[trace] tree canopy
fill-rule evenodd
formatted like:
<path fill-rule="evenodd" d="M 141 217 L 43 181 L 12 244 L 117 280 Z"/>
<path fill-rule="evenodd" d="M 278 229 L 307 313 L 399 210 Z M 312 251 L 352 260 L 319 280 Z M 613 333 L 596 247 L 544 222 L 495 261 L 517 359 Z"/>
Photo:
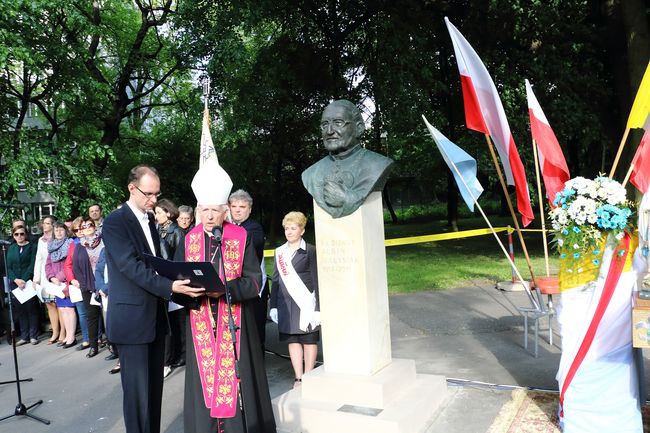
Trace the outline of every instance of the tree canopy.
<path fill-rule="evenodd" d="M 479 161 L 480 178 L 492 185 L 496 176 L 481 136 L 465 129 L 458 74 L 452 48 L 442 17 L 448 16 L 481 56 L 497 85 L 532 187 L 533 171 L 524 78 L 529 78 L 564 150 L 572 175 L 593 175 L 609 169 L 632 99 L 649 58 L 648 0 L 612 1 L 543 1 L 326 0 L 219 0 L 153 0 L 84 2 L 67 0 L 7 0 L 0 14 L 0 148 L 4 181 L 0 186 L 0 201 L 13 201 L 20 186 L 32 192 L 45 188 L 57 199 L 60 215 L 67 215 L 96 200 L 110 207 L 123 199 L 126 173 L 136 163 L 151 163 L 161 171 L 163 193 L 180 204 L 194 202 L 188 185 L 197 167 L 202 104 L 200 78 L 209 77 L 212 84 L 209 105 L 212 116 L 212 133 L 219 158 L 237 186 L 247 189 L 255 198 L 255 211 L 269 229 L 278 229 L 282 213 L 296 208 L 309 213 L 312 201 L 300 183 L 300 172 L 324 155 L 317 125 L 321 110 L 333 99 L 346 98 L 360 104 L 369 125 L 364 141 L 367 147 L 397 160 L 388 188 L 393 198 L 406 203 L 457 202 L 456 190 L 420 119 L 421 113 Z M 57 169 L 61 183 L 44 186 L 33 173 L 44 168 Z"/>

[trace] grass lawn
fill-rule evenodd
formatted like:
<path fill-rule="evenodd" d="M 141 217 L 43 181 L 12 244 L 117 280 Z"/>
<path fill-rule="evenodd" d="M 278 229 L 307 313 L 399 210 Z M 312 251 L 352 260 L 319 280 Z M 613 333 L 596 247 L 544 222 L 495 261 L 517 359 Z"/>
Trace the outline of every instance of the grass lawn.
<path fill-rule="evenodd" d="M 391 247 L 386 248 L 389 293 L 405 293 L 426 290 L 439 290 L 465 286 L 474 281 L 509 281 L 511 277 L 510 267 L 492 234 L 469 238 Z M 430 221 L 425 223 L 385 224 L 385 239 L 442 233 L 447 232 L 446 221 Z M 524 235 L 536 275 L 543 275 L 545 271 L 541 232 L 524 233 Z M 516 234 L 513 234 L 515 261 L 524 279 L 530 278 L 525 259 Z M 459 231 L 487 227 L 483 218 L 471 218 L 459 220 Z M 512 225 L 512 219 L 503 217 L 489 217 L 492 224 L 497 227 Z M 268 274 L 272 276 L 273 266 L 273 259 L 267 258 L 265 262 Z M 558 268 L 556 256 L 551 249 L 551 271 Z M 505 232 L 499 235 L 507 249 L 507 237 Z M 313 243 L 313 233 L 306 233 L 307 241 Z"/>
<path fill-rule="evenodd" d="M 477 237 L 392 247 L 386 248 L 389 293 L 404 293 L 423 290 L 436 290 L 460 287 L 474 281 L 506 281 L 511 279 L 510 267 L 492 234 Z M 385 224 L 386 239 L 447 232 L 446 221 L 438 221 L 418 224 L 397 225 Z M 533 263 L 533 269 L 536 275 L 543 275 L 545 270 L 541 232 L 523 234 Z M 525 280 L 530 277 L 522 250 L 516 234 L 512 233 L 515 252 L 515 262 Z M 463 230 L 487 227 L 482 219 L 471 218 L 459 221 L 459 230 Z M 494 226 L 505 226 L 512 221 L 508 218 L 492 217 L 491 221 Z M 551 250 L 551 271 L 557 268 L 557 260 Z M 505 233 L 499 234 L 507 249 L 507 237 Z"/>

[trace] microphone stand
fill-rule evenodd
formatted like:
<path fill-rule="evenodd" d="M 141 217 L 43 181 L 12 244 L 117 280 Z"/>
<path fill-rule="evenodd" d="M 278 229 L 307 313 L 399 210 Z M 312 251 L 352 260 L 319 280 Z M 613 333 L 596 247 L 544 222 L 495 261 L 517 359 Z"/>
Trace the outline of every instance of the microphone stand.
<path fill-rule="evenodd" d="M 241 387 L 241 381 L 239 363 L 239 354 L 237 350 L 237 336 L 236 331 L 241 328 L 236 327 L 232 312 L 231 293 L 227 283 L 227 280 L 225 272 L 225 266 L 221 249 L 222 244 L 222 240 L 221 236 L 215 236 L 215 240 L 217 244 L 217 250 L 219 254 L 220 271 L 223 276 L 227 306 L 229 323 L 229 330 L 232 337 L 232 343 L 235 362 L 235 373 L 237 380 L 237 390 L 240 402 L 240 410 L 242 417 L 244 432 L 248 432 L 244 406 L 244 402 Z M 216 229 L 212 231 L 215 233 Z"/>
<path fill-rule="evenodd" d="M 14 413 L 0 418 L 0 421 L 16 416 L 26 416 L 47 425 L 51 424 L 49 420 L 39 417 L 29 413 L 29 410 L 43 403 L 43 400 L 39 400 L 31 405 L 26 407 L 22 401 L 22 398 L 20 384 L 21 381 L 32 381 L 32 378 L 24 379 L 20 379 L 16 346 L 16 334 L 13 314 L 13 310 L 11 296 L 11 292 L 9 289 L 9 280 L 6 275 L 2 278 L 4 278 L 5 291 L 9 294 L 9 312 L 11 327 L 11 334 L 15 372 L 15 381 L 2 382 L 2 384 L 15 382 L 16 384 L 18 397 L 18 402 L 14 410 Z M 7 273 L 6 251 L 6 244 L 2 243 L 3 258 L 5 269 L 5 274 Z"/>

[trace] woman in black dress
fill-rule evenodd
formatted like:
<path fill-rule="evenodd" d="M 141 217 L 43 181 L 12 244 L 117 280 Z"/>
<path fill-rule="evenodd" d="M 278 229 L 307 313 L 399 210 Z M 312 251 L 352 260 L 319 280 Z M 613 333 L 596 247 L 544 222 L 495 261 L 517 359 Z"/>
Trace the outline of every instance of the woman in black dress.
<path fill-rule="evenodd" d="M 302 212 L 290 212 L 284 218 L 282 222 L 287 242 L 275 250 L 275 257 L 270 306 L 270 318 L 277 323 L 281 341 L 286 341 L 295 375 L 294 389 L 301 384 L 303 374 L 312 370 L 316 361 L 318 341 L 320 337 L 320 315 L 319 308 L 316 251 L 314 246 L 305 242 L 302 238 L 307 220 Z"/>
<path fill-rule="evenodd" d="M 161 256 L 167 260 L 175 260 L 176 252 L 179 246 L 184 240 L 185 234 L 175 221 L 177 220 L 179 213 L 178 209 L 172 201 L 166 199 L 162 199 L 157 201 L 155 208 L 155 218 L 160 239 L 161 251 Z M 171 334 L 166 337 L 165 346 L 165 363 L 163 373 L 164 377 L 169 376 L 174 368 L 185 365 L 185 333 L 186 311 L 182 306 L 170 301 L 168 307 L 168 316 L 171 330 Z"/>

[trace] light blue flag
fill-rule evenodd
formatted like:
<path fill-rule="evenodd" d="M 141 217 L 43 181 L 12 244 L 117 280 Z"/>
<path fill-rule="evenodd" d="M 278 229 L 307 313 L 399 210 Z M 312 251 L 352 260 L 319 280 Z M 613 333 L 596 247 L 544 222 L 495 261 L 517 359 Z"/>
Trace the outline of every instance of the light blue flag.
<path fill-rule="evenodd" d="M 476 160 L 452 142 L 428 122 L 424 115 L 422 117 L 438 148 L 443 157 L 453 174 L 461 194 L 469 209 L 474 212 L 474 199 L 478 200 L 483 191 L 483 188 L 476 177 L 477 173 L 477 165 Z M 455 165 L 458 171 L 454 170 L 453 165 Z M 459 176 L 459 172 L 462 179 Z"/>

